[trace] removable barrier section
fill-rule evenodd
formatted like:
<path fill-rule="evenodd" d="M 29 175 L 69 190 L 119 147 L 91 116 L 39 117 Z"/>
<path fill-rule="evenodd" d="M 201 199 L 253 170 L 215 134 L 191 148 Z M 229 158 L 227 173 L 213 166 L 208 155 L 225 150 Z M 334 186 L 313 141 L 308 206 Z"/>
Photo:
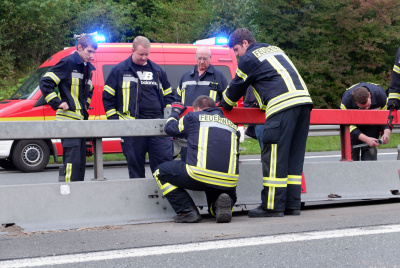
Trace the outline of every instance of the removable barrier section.
<path fill-rule="evenodd" d="M 110 225 L 115 225 L 167 221 L 171 221 L 175 214 L 152 177 L 142 179 L 129 179 L 110 181 L 87 181 L 83 182 L 9 186 L 0 186 L 0 203 L 3 207 L 0 211 L 0 224 L 8 224 L 13 223 L 28 231 L 59 229 L 68 229 Z M 325 201 L 329 200 L 399 198 L 400 185 L 399 172 L 400 165 L 398 161 L 371 161 L 367 162 L 345 162 L 305 163 L 304 172 L 306 192 L 302 194 L 302 202 Z M 246 210 L 260 203 L 260 193 L 262 189 L 262 176 L 261 163 L 242 163 L 240 167 L 240 176 L 237 189 L 238 197 L 236 210 Z M 207 207 L 204 192 L 190 192 L 195 202 L 201 209 L 201 213 L 207 213 Z"/>

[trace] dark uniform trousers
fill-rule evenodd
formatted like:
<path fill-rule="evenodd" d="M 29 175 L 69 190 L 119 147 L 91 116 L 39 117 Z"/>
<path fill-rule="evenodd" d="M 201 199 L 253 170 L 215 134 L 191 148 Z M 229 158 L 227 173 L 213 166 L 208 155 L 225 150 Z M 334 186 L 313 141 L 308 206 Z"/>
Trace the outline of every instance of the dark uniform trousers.
<path fill-rule="evenodd" d="M 158 165 L 165 162 L 172 161 L 173 157 L 173 143 L 171 137 L 123 137 L 121 143 L 124 155 L 127 160 L 129 176 L 131 178 L 145 178 L 145 158 L 147 151 L 149 154 L 150 168 L 153 174 Z"/>
<path fill-rule="evenodd" d="M 283 211 L 286 209 L 300 209 L 301 203 L 301 183 L 306 143 L 309 129 L 311 105 L 303 105 L 291 108 L 278 113 L 271 116 L 266 119 L 263 140 L 264 146 L 262 152 L 263 180 L 263 189 L 261 193 L 262 207 L 267 210 L 277 211 Z"/>
<path fill-rule="evenodd" d="M 60 139 L 63 147 L 63 159 L 65 180 L 66 182 L 75 181 L 84 181 L 86 162 L 86 138 L 81 138 L 77 139 Z"/>
<path fill-rule="evenodd" d="M 236 192 L 236 187 L 229 188 L 225 187 L 222 188 L 195 180 L 188 175 L 186 168 L 186 163 L 182 161 L 172 161 L 161 164 L 153 175 L 163 194 L 167 199 L 177 214 L 184 210 L 185 208 L 196 205 L 185 189 L 199 191 L 205 191 L 208 205 L 208 210 L 210 214 L 215 216 L 215 207 L 214 205 L 220 194 L 227 193 L 231 199 L 231 208 L 235 204 L 237 199 Z"/>

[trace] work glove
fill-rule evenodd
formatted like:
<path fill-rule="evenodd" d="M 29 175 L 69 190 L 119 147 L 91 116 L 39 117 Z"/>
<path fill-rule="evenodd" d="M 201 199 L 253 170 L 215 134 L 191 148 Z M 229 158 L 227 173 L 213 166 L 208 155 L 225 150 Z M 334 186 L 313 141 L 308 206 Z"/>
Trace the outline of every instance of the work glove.
<path fill-rule="evenodd" d="M 93 139 L 86 139 L 86 156 L 88 157 L 93 156 Z"/>
<path fill-rule="evenodd" d="M 171 106 L 173 112 L 177 112 L 179 115 L 184 112 L 187 108 L 185 105 L 179 102 L 173 102 Z"/>

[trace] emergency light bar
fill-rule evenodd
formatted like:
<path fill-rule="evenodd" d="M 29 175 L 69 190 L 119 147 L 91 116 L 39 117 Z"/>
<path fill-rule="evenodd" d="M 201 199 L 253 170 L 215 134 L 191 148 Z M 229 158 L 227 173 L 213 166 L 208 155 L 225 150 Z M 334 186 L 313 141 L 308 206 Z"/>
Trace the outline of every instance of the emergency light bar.
<path fill-rule="evenodd" d="M 225 37 L 213 37 L 211 38 L 203 39 L 195 41 L 193 44 L 208 45 L 226 45 L 228 43 L 228 39 Z"/>
<path fill-rule="evenodd" d="M 90 35 L 94 36 L 94 38 L 98 43 L 105 42 L 105 36 L 101 34 L 98 34 L 97 30 L 96 32 L 85 34 L 87 33 L 83 33 L 79 35 L 74 35 L 73 37 L 74 39 L 78 39 L 83 36 L 86 35 Z"/>

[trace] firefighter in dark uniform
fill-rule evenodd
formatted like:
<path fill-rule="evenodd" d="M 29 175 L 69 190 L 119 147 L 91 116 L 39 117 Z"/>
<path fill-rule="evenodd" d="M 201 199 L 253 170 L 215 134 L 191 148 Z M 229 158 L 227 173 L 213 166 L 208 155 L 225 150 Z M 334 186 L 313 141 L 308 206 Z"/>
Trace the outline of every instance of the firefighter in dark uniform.
<path fill-rule="evenodd" d="M 210 63 L 211 59 L 211 52 L 209 47 L 205 46 L 200 46 L 196 52 L 196 57 L 197 63 L 193 70 L 184 73 L 180 81 L 177 89 L 178 97 L 178 101 L 182 103 L 186 106 L 192 106 L 193 102 L 198 96 L 203 95 L 209 96 L 211 98 L 217 103 L 221 101 L 223 92 L 226 88 L 228 84 L 226 77 Z"/>
<path fill-rule="evenodd" d="M 108 120 L 158 119 L 163 118 L 164 108 L 169 105 L 174 101 L 174 96 L 166 74 L 157 64 L 148 59 L 150 51 L 150 41 L 145 37 L 139 36 L 134 39 L 133 44 L 132 54 L 129 58 L 113 67 L 106 81 L 103 92 L 103 103 Z M 145 178 L 145 161 L 146 153 L 149 154 L 150 167 L 153 173 L 156 167 L 163 162 L 172 160 L 173 152 L 173 147 L 171 138 L 167 137 L 123 137 L 121 142 L 123 153 L 127 160 L 129 175 L 130 178 Z"/>
<path fill-rule="evenodd" d="M 398 47 L 397 53 L 395 59 L 394 65 L 392 73 L 391 81 L 388 92 L 389 94 L 388 96 L 387 109 L 391 110 L 396 109 L 394 110 L 399 110 L 400 108 L 400 47 Z M 390 123 L 390 127 L 392 127 L 391 122 Z"/>
<path fill-rule="evenodd" d="M 84 35 L 77 41 L 77 51 L 70 55 L 62 59 L 46 73 L 40 81 L 40 88 L 44 96 L 47 103 L 55 110 L 57 110 L 55 120 L 88 120 L 88 115 L 87 110 L 90 104 L 93 93 L 92 76 L 92 71 L 96 69 L 90 62 L 97 48 L 97 44 L 93 36 L 89 35 Z M 64 175 L 66 182 L 75 181 L 84 181 L 86 162 L 86 139 L 78 138 L 73 139 L 62 139 L 63 153 Z M 54 89 L 58 87 L 59 95 Z"/>
<path fill-rule="evenodd" d="M 352 147 L 358 145 L 365 143 L 367 146 L 352 148 L 352 161 L 360 161 L 360 152 L 361 154 L 361 161 L 366 161 L 377 160 L 377 147 L 381 145 L 378 141 L 381 132 L 383 133 L 382 138 L 383 144 L 388 144 L 391 131 L 387 125 L 350 125 L 351 143 Z M 362 82 L 352 86 L 345 91 L 342 97 L 341 108 L 342 109 L 386 110 L 387 97 L 383 88 L 376 84 L 370 83 Z"/>
<path fill-rule="evenodd" d="M 232 208 L 236 201 L 236 187 L 239 174 L 238 162 L 240 133 L 236 125 L 223 116 L 222 110 L 215 106 L 215 102 L 209 96 L 199 96 L 193 103 L 193 111 L 179 119 L 179 115 L 187 108 L 182 104 L 175 101 L 172 105 L 172 113 L 168 119 L 164 129 L 167 134 L 176 137 L 186 138 L 188 142 L 188 148 L 186 161 L 171 161 L 159 165 L 153 175 L 163 193 L 177 214 L 173 219 L 179 223 L 185 222 L 189 223 L 201 221 L 201 217 L 191 197 L 185 190 L 205 191 L 207 199 L 209 213 L 215 216 L 218 223 L 230 222 L 232 217 Z"/>
<path fill-rule="evenodd" d="M 313 104 L 304 81 L 286 54 L 278 47 L 267 44 L 257 43 L 251 32 L 244 28 L 238 28 L 230 36 L 228 44 L 240 58 L 236 75 L 223 95 L 223 99 L 220 105 L 230 111 L 251 84 L 260 108 L 266 111 L 264 130 L 262 156 L 263 178 L 263 189 L 261 193 L 261 205 L 255 209 L 249 211 L 249 217 L 281 217 L 285 215 L 299 215 L 301 203 L 301 182 L 306 144 L 310 120 L 310 114 Z"/>

